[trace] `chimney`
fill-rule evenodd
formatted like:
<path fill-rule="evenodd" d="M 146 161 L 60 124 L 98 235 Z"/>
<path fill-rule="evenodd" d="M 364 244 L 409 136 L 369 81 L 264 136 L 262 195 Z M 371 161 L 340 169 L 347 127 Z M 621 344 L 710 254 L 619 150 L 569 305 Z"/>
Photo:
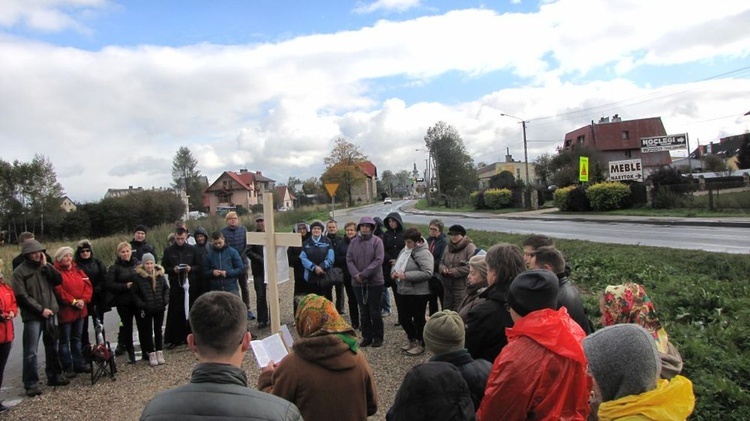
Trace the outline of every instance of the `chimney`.
<path fill-rule="evenodd" d="M 619 114 L 614 114 L 616 115 L 612 116 L 612 122 L 620 122 L 621 120 L 621 116 L 620 118 Z"/>
<path fill-rule="evenodd" d="M 505 162 L 508 163 L 513 162 L 512 156 L 509 151 L 509 148 L 506 147 L 506 151 Z"/>
<path fill-rule="evenodd" d="M 599 124 L 605 123 L 609 123 L 610 121 L 609 117 L 601 117 L 599 121 Z"/>
<path fill-rule="evenodd" d="M 262 176 L 262 172 L 259 170 L 255 172 L 257 173 L 256 174 L 260 176 Z"/>
<path fill-rule="evenodd" d="M 129 187 L 129 190 L 133 190 L 133 186 L 131 184 Z"/>
<path fill-rule="evenodd" d="M 239 171 L 240 174 L 243 174 L 248 172 L 249 171 L 245 168 L 241 168 Z"/>

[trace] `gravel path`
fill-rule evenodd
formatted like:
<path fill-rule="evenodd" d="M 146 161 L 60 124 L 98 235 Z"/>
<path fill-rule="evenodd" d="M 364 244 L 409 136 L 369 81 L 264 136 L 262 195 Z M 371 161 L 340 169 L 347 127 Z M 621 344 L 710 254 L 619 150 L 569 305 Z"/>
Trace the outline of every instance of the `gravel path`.
<path fill-rule="evenodd" d="M 171 350 L 165 350 L 166 364 L 152 369 L 143 360 L 133 365 L 126 363 L 126 357 L 117 357 L 118 371 L 116 382 L 105 378 L 91 386 L 89 375 L 80 375 L 67 386 L 55 388 L 43 386 L 44 395 L 33 398 L 24 398 L 10 410 L 0 415 L 0 419 L 37 420 L 59 419 L 63 420 L 80 419 L 86 420 L 103 419 L 136 420 L 147 402 L 158 392 L 187 383 L 193 366 L 197 360 L 185 345 Z M 394 326 L 396 319 L 395 304 L 392 299 L 393 315 L 384 318 L 385 330 L 385 342 L 382 348 L 364 348 L 363 351 L 374 373 L 379 397 L 379 409 L 370 420 L 385 420 L 385 414 L 392 404 L 396 393 L 407 371 L 412 367 L 427 360 L 429 355 L 414 357 L 402 355 L 399 348 L 406 339 L 402 328 Z M 282 324 L 287 324 L 293 333 L 292 282 L 287 282 L 279 286 L 281 304 Z M 255 386 L 260 371 L 251 350 L 247 352 L 243 367 L 247 372 L 251 387 Z M 255 340 L 269 335 L 269 329 L 258 332 L 256 322 L 248 322 L 248 327 Z M 44 369 L 40 367 L 41 387 L 44 383 Z M 5 393 L 5 400 L 16 400 L 19 396 L 9 396 Z M 106 317 L 117 317 L 115 311 L 108 313 Z M 253 306 L 255 301 L 254 292 L 250 287 Z M 13 346 L 22 346 L 19 341 Z M 40 353 L 44 347 L 40 342 Z"/>

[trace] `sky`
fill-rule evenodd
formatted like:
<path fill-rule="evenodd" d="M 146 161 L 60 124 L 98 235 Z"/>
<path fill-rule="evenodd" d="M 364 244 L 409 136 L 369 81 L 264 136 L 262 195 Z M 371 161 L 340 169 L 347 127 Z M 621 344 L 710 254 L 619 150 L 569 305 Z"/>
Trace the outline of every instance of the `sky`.
<path fill-rule="evenodd" d="M 342 136 L 358 146 L 380 171 L 425 170 L 424 136 L 428 128 L 442 120 L 456 128 L 475 163 L 503 162 L 507 151 L 517 160 L 524 160 L 520 120 L 526 120 L 529 161 L 560 146 L 567 132 L 616 113 L 625 120 L 660 116 L 668 134 L 688 133 L 692 148 L 750 129 L 750 53 L 750 4 L 747 0 L 697 1 L 596 0 L 488 1 L 373 0 L 359 1 L 211 0 L 1 0 L 0 5 L 0 159 L 30 161 L 37 153 L 49 158 L 67 195 L 76 202 L 98 201 L 111 188 L 170 186 L 172 158 L 181 146 L 187 146 L 198 161 L 198 169 L 213 182 L 223 171 L 246 168 L 285 184 L 290 177 L 320 177 L 335 140 Z"/>

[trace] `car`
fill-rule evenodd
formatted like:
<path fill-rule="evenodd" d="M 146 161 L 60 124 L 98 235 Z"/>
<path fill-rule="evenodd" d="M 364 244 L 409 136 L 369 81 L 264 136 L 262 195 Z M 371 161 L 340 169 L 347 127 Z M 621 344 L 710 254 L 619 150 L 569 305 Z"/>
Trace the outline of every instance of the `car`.
<path fill-rule="evenodd" d="M 385 205 L 390 204 L 392 204 L 392 199 L 390 197 L 386 197 L 384 200 L 383 204 Z"/>

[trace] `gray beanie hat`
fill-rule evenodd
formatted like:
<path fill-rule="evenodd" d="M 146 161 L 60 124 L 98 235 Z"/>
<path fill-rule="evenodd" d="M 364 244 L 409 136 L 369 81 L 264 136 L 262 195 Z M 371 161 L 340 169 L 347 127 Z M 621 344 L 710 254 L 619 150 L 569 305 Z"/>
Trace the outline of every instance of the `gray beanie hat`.
<path fill-rule="evenodd" d="M 55 261 L 60 262 L 65 255 L 67 254 L 71 254 L 71 257 L 74 253 L 74 252 L 72 248 L 67 246 L 63 246 L 63 247 L 58 248 L 55 253 L 54 256 Z"/>
<path fill-rule="evenodd" d="M 434 354 L 440 354 L 465 348 L 464 347 L 465 339 L 465 328 L 464 323 L 460 316 L 456 312 L 449 310 L 445 310 L 434 313 L 426 323 L 423 332 L 423 338 L 425 343 L 425 347 Z"/>
<path fill-rule="evenodd" d="M 141 263 L 146 263 L 147 261 L 151 261 L 155 262 L 155 258 L 153 254 L 149 253 L 145 253 L 142 257 Z"/>
<path fill-rule="evenodd" d="M 611 401 L 630 395 L 637 395 L 655 389 L 661 368 L 661 361 L 652 335 L 638 324 L 616 324 L 602 329 L 586 337 L 583 342 L 584 351 L 588 360 L 590 370 L 601 392 L 603 402 Z"/>
<path fill-rule="evenodd" d="M 512 281 L 507 294 L 507 299 L 508 303 L 513 310 L 521 316 L 525 316 L 531 312 L 543 309 L 557 309 L 557 299 L 559 288 L 559 281 L 556 275 L 547 270 L 539 269 L 533 269 L 521 273 Z"/>
<path fill-rule="evenodd" d="M 21 255 L 25 255 L 40 251 L 45 251 L 44 245 L 43 247 L 40 242 L 35 239 L 28 239 L 23 242 L 21 249 Z"/>

